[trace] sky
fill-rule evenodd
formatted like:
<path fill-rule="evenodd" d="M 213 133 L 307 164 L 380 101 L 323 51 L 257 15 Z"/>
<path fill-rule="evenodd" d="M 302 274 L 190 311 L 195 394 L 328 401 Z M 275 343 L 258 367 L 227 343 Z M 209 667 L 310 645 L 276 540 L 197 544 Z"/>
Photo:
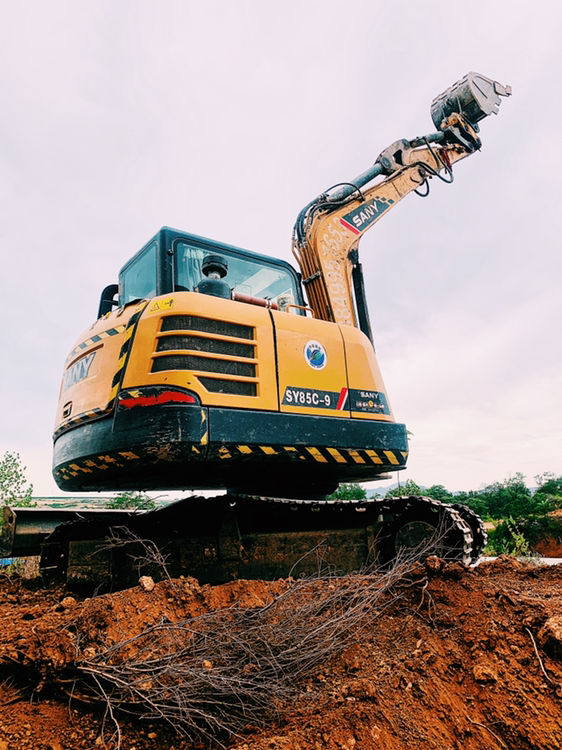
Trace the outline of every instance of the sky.
<path fill-rule="evenodd" d="M 0 221 L 1 400 L 0 453 L 18 451 L 37 495 L 61 495 L 50 475 L 53 424 L 63 364 L 76 338 L 95 320 L 101 289 L 117 280 L 119 269 L 163 224 L 291 261 L 290 235 L 298 210 L 327 187 L 361 174 L 392 141 L 433 132 L 429 108 L 432 99 L 471 70 L 513 86 L 513 97 L 502 100 L 500 113 L 481 122 L 482 151 L 457 165 L 452 186 L 433 180 L 428 199 L 410 195 L 364 236 L 360 247 L 378 358 L 395 416 L 411 430 L 409 468 L 400 476 L 423 485 L 442 484 L 452 490 L 472 490 L 522 471 L 530 484 L 546 470 L 562 475 L 562 343 L 560 149 L 562 7 L 553 1 L 475 1 L 469 6 L 448 2 L 289 0 L 276 4 L 253 0 L 138 0 L 0 1 Z"/>

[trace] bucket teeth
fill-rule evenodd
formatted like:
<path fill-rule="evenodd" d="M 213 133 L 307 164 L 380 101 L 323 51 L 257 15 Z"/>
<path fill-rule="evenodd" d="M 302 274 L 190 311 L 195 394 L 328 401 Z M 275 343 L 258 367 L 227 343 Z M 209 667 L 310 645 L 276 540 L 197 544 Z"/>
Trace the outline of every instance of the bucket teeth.
<path fill-rule="evenodd" d="M 432 119 L 437 129 L 441 130 L 444 122 L 454 113 L 461 115 L 471 125 L 477 128 L 477 123 L 486 116 L 498 113 L 502 97 L 510 96 L 512 92 L 511 86 L 504 86 L 498 82 L 474 72 L 470 72 L 433 100 L 431 107 L 431 113 Z"/>

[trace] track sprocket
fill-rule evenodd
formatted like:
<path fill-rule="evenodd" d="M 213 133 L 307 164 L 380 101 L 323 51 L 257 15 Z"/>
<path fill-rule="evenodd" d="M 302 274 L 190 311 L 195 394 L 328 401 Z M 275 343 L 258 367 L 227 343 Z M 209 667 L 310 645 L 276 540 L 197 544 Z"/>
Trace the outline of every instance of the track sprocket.
<path fill-rule="evenodd" d="M 390 520 L 384 523 L 377 542 L 378 557 L 380 564 L 387 565 L 401 553 L 409 551 L 428 555 L 433 554 L 447 560 L 455 560 L 468 565 L 472 562 L 473 536 L 470 525 L 453 506 L 443 504 L 429 497 L 417 496 L 396 498 L 391 501 L 392 515 Z"/>
<path fill-rule="evenodd" d="M 469 526 L 471 530 L 473 538 L 473 542 L 471 554 L 471 562 L 474 563 L 480 558 L 487 544 L 488 536 L 485 530 L 482 519 L 474 511 L 464 504 L 458 503 L 454 503 L 450 506 L 457 511 L 461 517 Z"/>

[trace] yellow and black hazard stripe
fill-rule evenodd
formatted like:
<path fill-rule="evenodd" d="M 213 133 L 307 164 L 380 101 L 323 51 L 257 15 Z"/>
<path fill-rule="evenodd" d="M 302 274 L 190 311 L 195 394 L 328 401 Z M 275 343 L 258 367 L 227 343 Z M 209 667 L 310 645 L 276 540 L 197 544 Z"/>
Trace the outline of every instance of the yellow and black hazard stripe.
<path fill-rule="evenodd" d="M 108 408 L 96 408 L 79 414 L 66 420 L 56 429 L 53 435 L 53 439 L 56 439 L 59 435 L 67 430 L 80 424 L 100 417 L 104 415 L 108 412 Z"/>
<path fill-rule="evenodd" d="M 108 329 L 113 333 L 103 332 L 109 335 L 125 332 L 124 340 L 119 355 L 116 371 L 112 381 L 109 401 L 104 408 L 95 408 L 76 415 L 65 421 L 56 429 L 53 435 L 53 440 L 64 432 L 82 423 L 102 417 L 113 410 L 118 392 L 123 379 L 124 374 L 138 322 L 149 300 L 147 300 L 141 303 L 126 325 L 113 329 Z M 78 346 L 73 353 L 97 341 L 99 337 L 92 337 Z"/>
<path fill-rule="evenodd" d="M 79 459 L 60 467 L 55 470 L 56 477 L 66 481 L 70 480 L 80 474 L 91 474 L 101 470 L 103 471 L 116 466 L 122 467 L 129 461 L 139 460 L 142 457 L 132 451 L 121 451 L 115 452 L 111 455 L 103 454 L 85 459 Z"/>
<path fill-rule="evenodd" d="M 87 339 L 76 346 L 70 353 L 67 358 L 67 361 L 73 359 L 76 354 L 94 344 L 106 338 L 122 333 L 126 330 L 126 325 L 122 324 L 105 330 Z"/>
<path fill-rule="evenodd" d="M 240 444 L 227 444 L 221 446 L 218 450 L 219 459 L 230 459 L 240 457 L 244 457 L 256 459 L 265 456 L 276 456 L 295 461 L 305 461 L 329 464 L 330 463 L 354 465 L 404 466 L 408 456 L 408 451 L 355 448 L 337 448 L 321 446 L 252 445 Z"/>
<path fill-rule="evenodd" d="M 106 411 L 112 410 L 115 404 L 116 398 L 122 382 L 129 357 L 138 322 L 148 303 L 148 299 L 139 304 L 136 311 L 129 320 L 125 329 L 125 333 L 123 343 L 119 355 L 116 371 L 112 381 L 109 401 L 106 407 Z"/>

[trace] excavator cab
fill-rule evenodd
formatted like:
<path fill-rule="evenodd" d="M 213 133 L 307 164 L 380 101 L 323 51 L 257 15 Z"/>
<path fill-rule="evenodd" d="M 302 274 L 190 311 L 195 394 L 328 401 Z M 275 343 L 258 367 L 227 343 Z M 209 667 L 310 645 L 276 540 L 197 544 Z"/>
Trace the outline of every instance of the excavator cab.
<path fill-rule="evenodd" d="M 136 299 L 151 299 L 158 295 L 180 292 L 201 292 L 201 283 L 208 279 L 208 273 L 215 273 L 216 269 L 210 269 L 208 258 L 221 259 L 217 262 L 222 265 L 221 278 L 228 276 L 225 282 L 233 294 L 227 294 L 224 285 L 219 285 L 223 292 L 220 296 L 227 298 L 237 294 L 277 304 L 277 296 L 291 294 L 298 306 L 305 306 L 299 277 L 291 265 L 281 260 L 249 252 L 242 249 L 164 227 L 121 269 L 119 276 L 119 305 L 128 305 Z"/>

